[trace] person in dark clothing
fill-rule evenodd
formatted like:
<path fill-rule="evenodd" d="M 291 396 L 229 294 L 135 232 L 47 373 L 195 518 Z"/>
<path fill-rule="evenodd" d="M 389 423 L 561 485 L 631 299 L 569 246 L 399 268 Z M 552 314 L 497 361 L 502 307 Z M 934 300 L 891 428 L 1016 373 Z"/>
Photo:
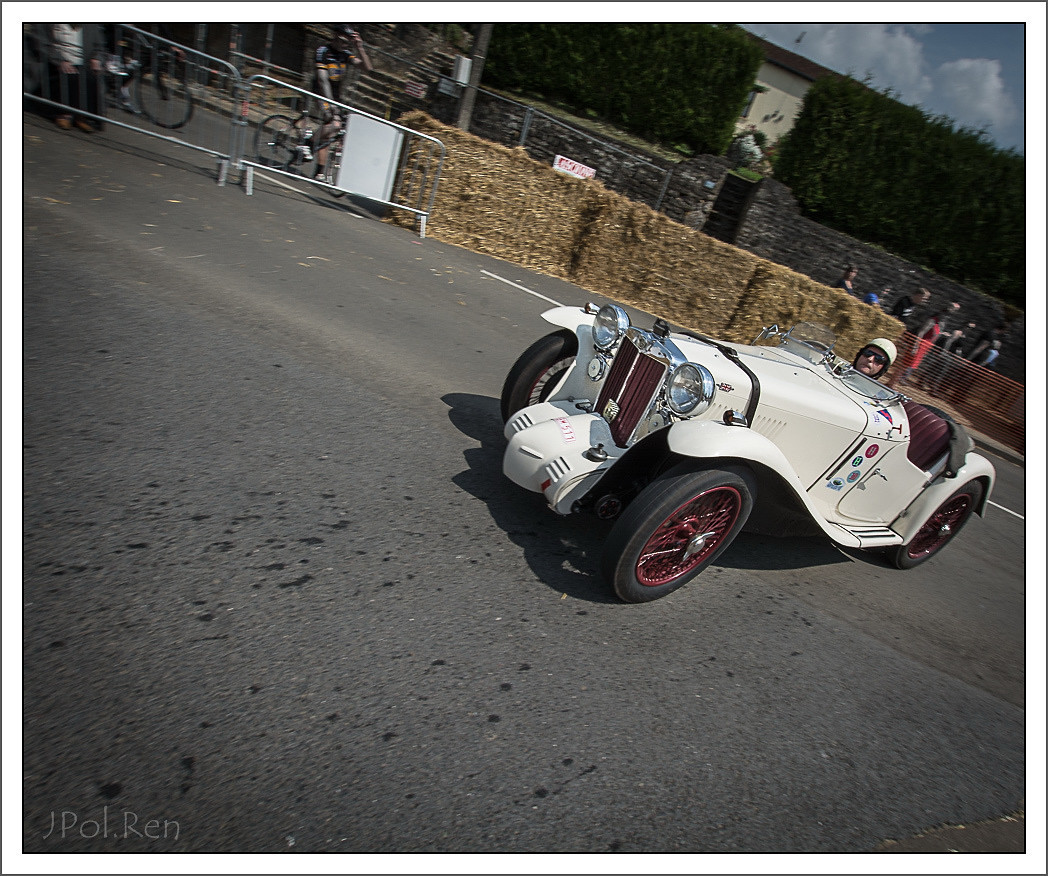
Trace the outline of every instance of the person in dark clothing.
<path fill-rule="evenodd" d="M 1007 330 L 1007 326 L 1003 324 L 997 324 L 993 328 L 983 332 L 976 339 L 966 358 L 970 361 L 983 365 L 987 364 L 986 360 L 990 352 L 994 350 L 999 351 L 1002 345 L 1004 336 Z M 988 358 L 991 362 L 998 357 L 993 356 Z"/>
<path fill-rule="evenodd" d="M 102 48 L 100 31 L 96 25 L 58 23 L 49 25 L 48 35 L 50 40 L 50 98 L 75 110 L 80 109 L 95 115 L 99 115 L 99 99 L 101 64 L 99 55 Z M 57 126 L 67 129 L 76 126 L 86 132 L 95 132 L 98 122 L 90 121 L 84 116 L 67 112 L 60 112 L 55 119 Z"/>
<path fill-rule="evenodd" d="M 854 295 L 853 282 L 857 274 L 857 268 L 852 265 L 847 266 L 840 279 L 835 283 L 833 288 L 838 288 L 842 289 L 850 294 Z"/>
<path fill-rule="evenodd" d="M 925 304 L 930 296 L 930 292 L 925 287 L 920 287 L 916 292 L 905 295 L 894 303 L 888 312 L 892 316 L 897 318 L 905 322 L 914 314 L 917 309 Z"/>
<path fill-rule="evenodd" d="M 915 378 L 917 385 L 933 393 L 938 393 L 944 381 L 948 379 L 955 368 L 962 348 L 965 336 L 965 329 L 957 328 L 950 331 L 944 331 L 937 338 Z M 968 323 L 968 330 L 974 329 L 974 323 Z"/>

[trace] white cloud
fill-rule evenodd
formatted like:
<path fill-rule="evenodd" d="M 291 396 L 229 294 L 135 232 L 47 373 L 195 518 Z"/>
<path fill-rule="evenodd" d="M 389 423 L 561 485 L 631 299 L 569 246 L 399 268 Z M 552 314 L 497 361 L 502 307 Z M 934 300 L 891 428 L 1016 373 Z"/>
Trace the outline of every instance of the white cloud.
<path fill-rule="evenodd" d="M 999 132 L 1021 118 L 1021 110 L 1005 86 L 1000 62 L 996 60 L 961 58 L 932 69 L 922 42 L 934 26 L 914 24 L 777 24 L 743 25 L 752 32 L 826 67 L 862 80 L 870 76 L 872 86 L 880 90 L 890 89 L 891 95 L 904 104 L 919 106 L 931 115 L 946 115 L 960 126 Z"/>
<path fill-rule="evenodd" d="M 964 126 L 979 128 L 985 125 L 1004 126 L 1018 118 L 1018 110 L 1012 98 L 1007 94 L 1001 75 L 1000 61 L 984 59 L 961 59 L 943 64 L 934 72 L 935 91 L 946 107 L 944 112 Z"/>
<path fill-rule="evenodd" d="M 920 28 L 885 25 L 833 24 L 797 25 L 746 25 L 758 34 L 824 66 L 851 75 L 861 80 L 871 73 L 874 87 L 882 88 L 891 87 L 905 103 L 920 103 L 931 91 L 934 83 L 924 70 L 926 66 L 921 43 L 913 36 Z M 799 43 L 795 40 L 800 33 L 804 34 Z"/>

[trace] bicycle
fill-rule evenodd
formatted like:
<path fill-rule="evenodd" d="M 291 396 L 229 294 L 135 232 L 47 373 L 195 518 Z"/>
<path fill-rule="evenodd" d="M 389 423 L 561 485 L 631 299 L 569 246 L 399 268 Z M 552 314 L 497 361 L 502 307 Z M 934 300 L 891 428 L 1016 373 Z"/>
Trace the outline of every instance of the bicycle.
<path fill-rule="evenodd" d="M 143 115 L 159 127 L 170 129 L 181 128 L 190 121 L 194 111 L 194 101 L 189 83 L 188 63 L 182 50 L 164 45 L 150 46 L 140 37 L 135 35 L 130 58 L 123 53 L 110 55 L 103 66 L 111 78 L 110 97 L 111 103 L 133 114 Z M 133 83 L 134 99 L 129 95 Z M 126 50 L 128 45 L 124 42 L 120 48 Z"/>
<path fill-rule="evenodd" d="M 345 125 L 343 121 L 330 138 L 319 144 L 313 142 L 315 132 L 319 128 L 308 111 L 304 111 L 296 118 L 281 114 L 274 114 L 261 121 L 255 134 L 254 149 L 259 165 L 297 174 L 334 188 L 341 165 Z M 325 147 L 328 151 L 323 177 L 316 177 L 316 157 Z M 331 192 L 334 197 L 343 197 L 346 192 L 333 188 Z"/>

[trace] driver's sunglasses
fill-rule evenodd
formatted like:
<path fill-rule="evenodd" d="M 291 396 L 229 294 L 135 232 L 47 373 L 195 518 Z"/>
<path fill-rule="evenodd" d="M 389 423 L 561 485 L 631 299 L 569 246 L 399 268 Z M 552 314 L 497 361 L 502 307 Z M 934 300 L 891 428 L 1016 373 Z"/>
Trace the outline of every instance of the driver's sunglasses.
<path fill-rule="evenodd" d="M 860 356 L 871 358 L 878 364 L 885 364 L 888 360 L 885 355 L 875 350 L 869 349 L 865 349 L 860 354 Z"/>

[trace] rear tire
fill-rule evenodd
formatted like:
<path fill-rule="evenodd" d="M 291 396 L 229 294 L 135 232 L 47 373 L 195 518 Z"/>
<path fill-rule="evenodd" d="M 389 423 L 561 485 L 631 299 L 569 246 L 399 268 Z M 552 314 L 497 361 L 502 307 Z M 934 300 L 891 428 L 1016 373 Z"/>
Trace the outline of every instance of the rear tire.
<path fill-rule="evenodd" d="M 742 529 L 751 512 L 756 488 L 752 474 L 745 468 L 732 468 L 696 470 L 693 462 L 679 464 L 651 483 L 628 506 L 609 532 L 601 562 L 602 572 L 622 601 L 633 603 L 647 602 L 666 596 L 695 578 L 727 548 Z"/>
<path fill-rule="evenodd" d="M 933 512 L 908 543 L 899 546 L 891 551 L 890 557 L 893 564 L 900 569 L 911 569 L 927 561 L 941 550 L 958 534 L 982 499 L 984 487 L 980 481 L 973 480 L 958 489 Z"/>
<path fill-rule="evenodd" d="M 194 107 L 192 98 L 187 82 L 187 64 L 168 53 L 161 53 L 153 62 L 143 66 L 137 79 L 136 88 L 138 105 L 149 119 L 162 128 L 175 129 L 182 127 L 190 120 Z"/>
<path fill-rule="evenodd" d="M 501 411 L 504 423 L 508 421 L 516 412 L 528 406 L 540 403 L 550 397 L 564 375 L 575 360 L 578 350 L 578 340 L 573 332 L 562 330 L 543 337 L 530 346 L 518 359 L 508 374 L 501 393 Z"/>

